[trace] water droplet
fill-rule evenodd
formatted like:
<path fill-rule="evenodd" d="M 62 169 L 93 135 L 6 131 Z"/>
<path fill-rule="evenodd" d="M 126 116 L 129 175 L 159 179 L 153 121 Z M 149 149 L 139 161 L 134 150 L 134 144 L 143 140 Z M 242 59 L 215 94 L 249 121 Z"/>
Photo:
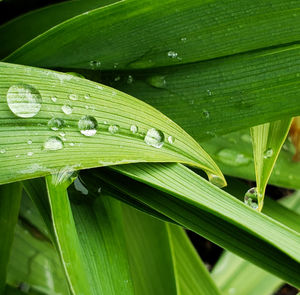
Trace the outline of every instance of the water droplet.
<path fill-rule="evenodd" d="M 210 115 L 208 111 L 204 109 L 202 112 L 202 117 L 206 119 L 207 119 L 211 116 Z"/>
<path fill-rule="evenodd" d="M 224 186 L 224 180 L 219 176 L 214 174 L 208 173 L 208 177 L 210 182 L 214 185 L 220 188 Z"/>
<path fill-rule="evenodd" d="M 113 68 L 114 66 L 114 70 L 115 69 L 118 67 L 119 63 L 114 63 Z"/>
<path fill-rule="evenodd" d="M 0 153 L 3 154 L 7 151 L 4 149 L 0 149 Z"/>
<path fill-rule="evenodd" d="M 147 80 L 148 83 L 152 86 L 158 88 L 166 88 L 166 83 L 165 76 L 156 75 L 156 76 L 149 77 Z"/>
<path fill-rule="evenodd" d="M 43 146 L 45 150 L 49 150 L 53 151 L 62 149 L 63 147 L 63 143 L 61 139 L 59 137 L 53 136 L 54 137 L 50 137 L 44 142 L 44 146 Z"/>
<path fill-rule="evenodd" d="M 112 134 L 114 134 L 118 132 L 119 130 L 119 126 L 117 125 L 110 125 L 108 129 L 108 131 Z"/>
<path fill-rule="evenodd" d="M 135 125 L 131 125 L 130 127 L 130 131 L 134 134 L 138 132 L 138 127 Z"/>
<path fill-rule="evenodd" d="M 217 153 L 217 157 L 220 162 L 227 165 L 236 167 L 249 164 L 251 160 L 251 158 L 240 152 L 236 150 L 227 149 L 225 148 L 226 149 L 222 149 Z"/>
<path fill-rule="evenodd" d="M 168 57 L 172 58 L 176 58 L 178 55 L 179 54 L 174 51 L 168 51 L 167 56 L 168 54 Z"/>
<path fill-rule="evenodd" d="M 52 96 L 51 99 L 54 103 L 55 102 L 57 101 L 57 97 L 56 96 Z"/>
<path fill-rule="evenodd" d="M 169 136 L 168 138 L 168 142 L 171 144 L 173 144 L 175 140 L 176 139 L 172 136 Z"/>
<path fill-rule="evenodd" d="M 152 128 L 148 130 L 144 139 L 145 143 L 156 148 L 160 148 L 163 146 L 164 142 L 164 136 L 163 132 L 154 128 Z"/>
<path fill-rule="evenodd" d="M 66 104 L 62 106 L 62 110 L 65 114 L 70 115 L 73 111 L 73 109 L 70 105 Z"/>
<path fill-rule="evenodd" d="M 74 146 L 76 144 L 72 143 L 69 143 L 70 146 Z"/>
<path fill-rule="evenodd" d="M 122 78 L 120 76 L 116 76 L 114 79 L 115 82 L 116 80 L 116 82 L 120 80 Z"/>
<path fill-rule="evenodd" d="M 27 143 L 27 144 L 31 145 L 29 144 L 32 144 L 32 140 L 28 140 Z"/>
<path fill-rule="evenodd" d="M 19 158 L 20 157 L 19 153 L 17 156 L 16 154 L 16 158 Z"/>
<path fill-rule="evenodd" d="M 90 95 L 88 94 L 87 94 L 83 97 L 88 100 L 90 99 Z"/>
<path fill-rule="evenodd" d="M 272 148 L 268 148 L 264 153 L 264 156 L 262 156 L 266 159 L 271 158 L 273 155 L 273 149 Z"/>
<path fill-rule="evenodd" d="M 11 86 L 8 90 L 7 95 L 7 102 L 10 109 L 16 116 L 24 118 L 28 118 L 33 117 L 40 111 L 42 104 L 42 99 L 41 95 L 38 90 L 31 86 L 26 84 L 19 84 Z"/>
<path fill-rule="evenodd" d="M 127 82 L 127 84 L 132 84 L 134 80 L 132 75 L 128 75 Z"/>
<path fill-rule="evenodd" d="M 186 42 L 187 38 L 186 37 L 182 37 L 181 40 L 182 42 Z"/>
<path fill-rule="evenodd" d="M 27 155 L 29 156 L 31 156 L 35 153 L 31 152 L 28 152 Z"/>
<path fill-rule="evenodd" d="M 65 126 L 64 120 L 63 120 L 59 118 L 51 118 L 48 122 L 48 127 L 52 130 L 56 131 L 60 129 Z"/>
<path fill-rule="evenodd" d="M 66 134 L 64 132 L 60 132 L 59 134 L 61 137 L 65 137 Z"/>
<path fill-rule="evenodd" d="M 89 64 L 92 69 L 97 69 L 101 67 L 101 62 L 96 60 L 92 60 L 94 61 L 90 61 Z"/>
<path fill-rule="evenodd" d="M 84 195 L 88 195 L 89 193 L 88 189 L 84 186 L 83 182 L 79 179 L 79 177 L 75 179 L 74 184 L 75 189 L 80 192 L 80 193 Z"/>
<path fill-rule="evenodd" d="M 79 120 L 78 125 L 78 127 L 81 133 L 86 136 L 94 136 L 96 133 L 98 124 L 95 118 L 90 116 L 84 116 Z"/>
<path fill-rule="evenodd" d="M 70 100 L 78 100 L 78 96 L 75 94 L 71 94 L 68 96 Z"/>
<path fill-rule="evenodd" d="M 258 195 L 256 187 L 249 189 L 246 193 L 244 197 L 244 203 L 252 208 L 256 210 L 258 210 Z"/>

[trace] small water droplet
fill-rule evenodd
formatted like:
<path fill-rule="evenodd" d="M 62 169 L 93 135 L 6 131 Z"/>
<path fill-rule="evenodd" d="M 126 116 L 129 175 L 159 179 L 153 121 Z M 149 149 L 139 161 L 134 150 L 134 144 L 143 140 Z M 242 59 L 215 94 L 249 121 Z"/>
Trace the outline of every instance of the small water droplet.
<path fill-rule="evenodd" d="M 116 76 L 114 79 L 115 82 L 116 80 L 116 82 L 120 80 L 122 78 L 120 76 Z"/>
<path fill-rule="evenodd" d="M 258 195 L 256 187 L 249 189 L 246 193 L 244 197 L 244 203 L 252 208 L 256 210 L 258 210 Z"/>
<path fill-rule="evenodd" d="M 69 94 L 69 96 L 68 96 L 70 100 L 74 100 L 72 101 L 78 100 L 78 96 L 75 94 Z"/>
<path fill-rule="evenodd" d="M 79 177 L 75 179 L 74 184 L 75 189 L 81 193 L 83 195 L 88 195 L 89 193 L 88 189 L 84 186 L 83 182 L 79 179 Z"/>
<path fill-rule="evenodd" d="M 4 149 L 0 149 L 0 153 L 3 154 L 7 151 Z"/>
<path fill-rule="evenodd" d="M 91 116 L 84 116 L 79 120 L 78 125 L 78 127 L 81 133 L 86 136 L 94 136 L 96 133 L 98 124 L 95 118 Z"/>
<path fill-rule="evenodd" d="M 35 153 L 31 152 L 28 152 L 27 155 L 29 156 L 31 156 Z"/>
<path fill-rule="evenodd" d="M 134 80 L 132 75 L 128 75 L 127 82 L 127 84 L 132 84 Z"/>
<path fill-rule="evenodd" d="M 273 149 L 272 148 L 268 148 L 264 153 L 263 157 L 265 158 L 263 159 L 267 159 L 272 157 L 273 155 Z"/>
<path fill-rule="evenodd" d="M 73 109 L 70 105 L 66 104 L 62 106 L 62 110 L 65 114 L 70 115 L 73 111 Z"/>
<path fill-rule="evenodd" d="M 32 140 L 28 140 L 27 143 L 27 144 L 31 145 L 29 144 L 32 144 Z"/>
<path fill-rule="evenodd" d="M 76 144 L 72 143 L 69 143 L 70 146 L 74 146 Z"/>
<path fill-rule="evenodd" d="M 176 139 L 172 136 L 169 136 L 168 138 L 168 142 L 171 144 L 173 144 L 175 140 Z"/>
<path fill-rule="evenodd" d="M 59 134 L 61 137 L 65 137 L 66 134 L 64 132 L 60 132 Z"/>
<path fill-rule="evenodd" d="M 110 125 L 108 129 L 108 131 L 112 134 L 114 134 L 118 132 L 119 130 L 119 126 L 117 125 Z"/>
<path fill-rule="evenodd" d="M 207 119 L 211 116 L 210 115 L 208 111 L 204 109 L 203 111 L 202 109 L 202 117 L 206 119 Z"/>
<path fill-rule="evenodd" d="M 178 53 L 174 51 L 168 51 L 167 56 L 168 54 L 168 57 L 172 58 L 176 58 L 178 55 Z"/>
<path fill-rule="evenodd" d="M 182 42 L 186 42 L 187 40 L 187 38 L 186 37 L 182 37 L 181 40 Z"/>
<path fill-rule="evenodd" d="M 220 176 L 210 173 L 209 172 L 208 177 L 210 182 L 214 185 L 220 188 L 224 186 L 224 182 L 222 178 Z"/>
<path fill-rule="evenodd" d="M 57 101 L 57 97 L 56 96 L 52 96 L 51 99 L 54 103 L 55 102 Z"/>
<path fill-rule="evenodd" d="M 114 70 L 115 69 L 118 67 L 119 63 L 114 63 L 113 68 L 114 66 Z"/>
<path fill-rule="evenodd" d="M 36 89 L 30 85 L 24 84 L 16 84 L 18 85 L 13 85 L 8 89 L 7 96 L 7 102 L 10 109 L 16 116 L 24 118 L 28 118 L 33 117 L 40 111 L 42 104 L 42 98 L 40 92 Z"/>
<path fill-rule="evenodd" d="M 212 93 L 208 88 L 207 93 L 210 97 L 212 94 Z"/>
<path fill-rule="evenodd" d="M 89 94 L 85 94 L 84 98 L 88 100 L 90 99 L 90 95 Z"/>
<path fill-rule="evenodd" d="M 147 80 L 148 83 L 152 86 L 158 88 L 166 88 L 166 83 L 167 85 L 166 81 L 165 76 L 155 75 L 156 76 L 149 77 Z"/>
<path fill-rule="evenodd" d="M 93 60 L 89 62 L 90 67 L 93 69 L 97 69 L 101 67 L 101 62 L 96 60 Z"/>
<path fill-rule="evenodd" d="M 160 148 L 163 146 L 164 142 L 164 136 L 163 132 L 154 128 L 152 128 L 148 130 L 144 139 L 145 143 L 156 148 Z"/>
<path fill-rule="evenodd" d="M 44 146 L 43 146 L 45 150 L 56 151 L 54 150 L 59 150 L 63 148 L 63 143 L 61 139 L 59 137 L 53 136 L 54 137 L 50 137 L 44 142 Z"/>
<path fill-rule="evenodd" d="M 134 134 L 138 132 L 138 127 L 135 125 L 131 125 L 130 127 L 130 131 Z"/>
<path fill-rule="evenodd" d="M 59 118 L 51 118 L 48 122 L 48 127 L 52 130 L 56 131 L 64 127 L 65 123 L 63 122 L 65 121 Z"/>

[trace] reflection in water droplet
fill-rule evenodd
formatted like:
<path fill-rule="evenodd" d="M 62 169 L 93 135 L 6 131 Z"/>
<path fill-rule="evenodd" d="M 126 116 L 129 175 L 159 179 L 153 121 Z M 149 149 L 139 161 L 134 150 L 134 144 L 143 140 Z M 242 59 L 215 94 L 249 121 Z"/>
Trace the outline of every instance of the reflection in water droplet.
<path fill-rule="evenodd" d="M 174 51 L 168 51 L 167 56 L 168 54 L 168 57 L 172 58 L 176 58 L 178 55 L 179 54 Z"/>
<path fill-rule="evenodd" d="M 65 124 L 64 125 L 64 120 L 63 120 L 59 118 L 51 118 L 48 122 L 48 127 L 52 130 L 56 131 L 62 128 Z"/>
<path fill-rule="evenodd" d="M 168 138 L 168 142 L 171 144 L 173 144 L 175 140 L 176 139 L 172 136 L 169 136 Z"/>
<path fill-rule="evenodd" d="M 49 150 L 53 151 L 62 149 L 63 147 L 63 143 L 61 139 L 59 137 L 53 136 L 54 137 L 50 137 L 44 142 L 44 146 L 43 146 L 45 150 Z"/>
<path fill-rule="evenodd" d="M 224 186 L 224 182 L 222 178 L 220 176 L 213 174 L 209 173 L 208 176 L 210 182 L 214 185 L 220 188 Z"/>
<path fill-rule="evenodd" d="M 52 96 L 51 99 L 54 103 L 55 102 L 57 101 L 57 97 L 56 96 Z"/>
<path fill-rule="evenodd" d="M 152 128 L 148 130 L 144 139 L 145 143 L 156 148 L 160 148 L 163 146 L 164 142 L 164 136 L 163 132 L 154 128 Z"/>
<path fill-rule="evenodd" d="M 95 118 L 91 116 L 84 116 L 79 120 L 78 125 L 78 127 L 81 133 L 86 136 L 94 136 L 96 133 L 98 124 Z"/>
<path fill-rule="evenodd" d="M 272 157 L 273 155 L 273 149 L 272 148 L 268 148 L 264 153 L 264 158 L 267 159 Z"/>
<path fill-rule="evenodd" d="M 226 149 L 221 149 L 217 154 L 217 159 L 224 164 L 236 167 L 249 164 L 251 160 L 251 158 L 242 153 L 241 153 L 236 150 Z"/>
<path fill-rule="evenodd" d="M 40 111 L 42 104 L 42 99 L 41 95 L 38 90 L 31 86 L 26 84 L 17 84 L 12 86 L 8 89 L 7 96 L 7 102 L 10 109 L 16 116 L 24 118 L 28 118 L 33 117 Z"/>
<path fill-rule="evenodd" d="M 130 127 L 130 131 L 134 134 L 138 132 L 138 127 L 135 125 L 131 125 Z"/>
<path fill-rule="evenodd" d="M 62 106 L 62 110 L 65 114 L 70 115 L 73 111 L 73 109 L 70 105 L 66 104 Z"/>
<path fill-rule="evenodd" d="M 119 130 L 119 126 L 117 125 L 110 125 L 108 129 L 108 131 L 112 134 L 114 134 L 118 132 Z"/>
<path fill-rule="evenodd" d="M 166 83 L 165 76 L 156 75 L 156 76 L 149 77 L 146 81 L 152 86 L 158 88 L 166 88 Z"/>
<path fill-rule="evenodd" d="M 78 100 L 78 96 L 75 94 L 70 94 L 69 97 L 70 100 Z"/>
<path fill-rule="evenodd" d="M 249 189 L 246 193 L 244 197 L 244 203 L 252 208 L 256 210 L 258 210 L 258 195 L 256 187 Z"/>

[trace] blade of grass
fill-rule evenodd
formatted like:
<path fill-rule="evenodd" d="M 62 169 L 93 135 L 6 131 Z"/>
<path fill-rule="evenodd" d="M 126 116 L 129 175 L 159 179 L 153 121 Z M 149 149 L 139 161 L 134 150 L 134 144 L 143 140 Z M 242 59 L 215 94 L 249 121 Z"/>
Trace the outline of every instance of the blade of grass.
<path fill-rule="evenodd" d="M 252 139 L 253 146 L 254 162 L 256 175 L 256 179 L 257 189 L 256 187 L 258 206 L 258 211 L 262 210 L 265 192 L 266 187 L 274 166 L 278 157 L 280 151 L 289 131 L 292 119 L 290 117 L 289 119 L 281 120 L 260 125 L 252 127 L 250 130 Z"/>
<path fill-rule="evenodd" d="M 15 228 L 17 222 L 20 204 L 22 192 L 22 187 L 20 183 L 15 183 L 11 184 L 5 185 L 0 186 L 0 243 L 0 293 L 1 295 L 4 291 L 6 283 L 7 267 L 11 251 Z"/>
<path fill-rule="evenodd" d="M 0 63 L 0 96 L 5 98 L 11 86 L 16 85 L 21 92 L 34 91 L 29 87 L 34 87 L 38 93 L 33 95 L 41 96 L 41 109 L 37 115 L 25 118 L 14 115 L 5 101 L 1 101 L 0 106 L 1 117 L 0 122 L 0 130 L 1 148 L 5 152 L 0 154 L 2 164 L 0 168 L 0 183 L 4 183 L 56 173 L 63 167 L 67 170 L 81 169 L 93 167 L 119 164 L 123 163 L 152 161 L 157 162 L 182 162 L 202 168 L 209 174 L 217 175 L 222 185 L 226 183 L 222 174 L 218 168 L 197 142 L 186 133 L 181 128 L 155 109 L 132 97 L 105 86 L 80 78 L 47 70 L 2 63 Z M 56 122 L 53 127 L 53 120 Z"/>
<path fill-rule="evenodd" d="M 300 282 L 298 281 L 299 273 L 299 243 L 300 235 L 265 215 L 257 212 L 223 191 L 212 185 L 191 171 L 178 164 L 137 164 L 133 165 L 125 165 L 114 168 L 130 177 L 146 183 L 146 186 L 135 181 L 131 181 L 126 177 L 117 176 L 112 172 L 100 169 L 97 173 L 99 177 L 114 186 L 114 188 L 120 190 L 171 218 L 185 227 L 202 235 L 219 245 L 235 253 L 297 286 Z M 152 189 L 148 185 L 153 186 L 170 194 L 162 193 Z"/>
<path fill-rule="evenodd" d="M 194 62 L 282 44 L 295 42 L 299 40 L 299 20 L 297 14 L 300 7 L 297 1 L 268 0 L 263 2 L 246 0 L 240 1 L 229 0 L 225 2 L 220 0 L 206 1 L 193 0 L 189 1 L 177 0 L 154 1 L 150 0 L 139 1 L 131 0 L 119 2 L 115 4 L 97 9 L 70 19 L 52 28 L 26 44 L 10 55 L 6 60 L 17 63 L 48 67 L 93 68 L 93 61 L 101 61 L 101 69 L 128 68 L 146 68 Z"/>

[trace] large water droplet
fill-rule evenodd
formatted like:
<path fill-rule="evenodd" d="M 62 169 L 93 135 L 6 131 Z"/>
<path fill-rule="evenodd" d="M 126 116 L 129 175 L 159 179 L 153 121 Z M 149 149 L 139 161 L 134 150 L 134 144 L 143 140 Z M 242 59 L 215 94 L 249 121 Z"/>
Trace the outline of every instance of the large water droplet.
<path fill-rule="evenodd" d="M 62 128 L 65 124 L 64 125 L 64 120 L 63 120 L 59 118 L 51 118 L 48 122 L 48 127 L 52 130 L 56 131 Z"/>
<path fill-rule="evenodd" d="M 69 94 L 69 99 L 72 100 L 78 100 L 78 96 L 75 94 Z"/>
<path fill-rule="evenodd" d="M 84 116 L 79 120 L 78 125 L 78 127 L 81 133 L 86 136 L 94 136 L 96 133 L 98 124 L 95 118 L 91 116 Z"/>
<path fill-rule="evenodd" d="M 147 80 L 148 83 L 152 86 L 158 88 L 166 88 L 166 83 L 165 76 L 155 75 L 156 76 L 149 77 Z"/>
<path fill-rule="evenodd" d="M 73 112 L 73 108 L 69 105 L 68 104 L 64 104 L 62 107 L 62 111 L 66 114 L 69 115 Z"/>
<path fill-rule="evenodd" d="M 244 203 L 252 208 L 256 210 L 258 210 L 258 195 L 256 187 L 249 189 L 246 193 L 244 197 Z"/>
<path fill-rule="evenodd" d="M 62 149 L 63 147 L 63 143 L 61 139 L 59 137 L 53 136 L 54 137 L 49 137 L 44 143 L 44 149 L 47 150 L 53 151 Z"/>
<path fill-rule="evenodd" d="M 209 173 L 208 176 L 210 182 L 214 185 L 220 188 L 222 188 L 224 185 L 224 181 L 220 176 L 213 174 Z"/>
<path fill-rule="evenodd" d="M 38 90 L 31 86 L 26 84 L 19 84 L 11 86 L 8 90 L 7 95 L 7 102 L 10 109 L 16 116 L 24 118 L 29 118 L 34 116 L 40 111 L 42 104 L 42 99 L 41 95 Z"/>
<path fill-rule="evenodd" d="M 222 149 L 217 153 L 217 157 L 219 161 L 220 161 L 224 164 L 235 167 L 249 164 L 251 160 L 251 158 L 242 153 L 239 152 L 235 150 L 227 149 Z"/>
<path fill-rule="evenodd" d="M 130 131 L 134 134 L 138 132 L 138 127 L 135 125 L 131 125 L 130 127 Z"/>
<path fill-rule="evenodd" d="M 164 142 L 164 136 L 163 132 L 154 128 L 152 128 L 148 130 L 144 139 L 145 143 L 156 148 L 160 148 L 163 146 Z"/>
<path fill-rule="evenodd" d="M 273 149 L 272 148 L 268 148 L 264 153 L 264 158 L 267 159 L 272 157 L 273 155 Z"/>
<path fill-rule="evenodd" d="M 112 134 L 114 134 L 118 132 L 119 130 L 119 126 L 117 125 L 110 125 L 108 129 L 108 131 Z"/>
<path fill-rule="evenodd" d="M 167 56 L 168 54 L 168 57 L 172 58 L 176 58 L 178 55 L 178 53 L 174 51 L 168 51 Z"/>

